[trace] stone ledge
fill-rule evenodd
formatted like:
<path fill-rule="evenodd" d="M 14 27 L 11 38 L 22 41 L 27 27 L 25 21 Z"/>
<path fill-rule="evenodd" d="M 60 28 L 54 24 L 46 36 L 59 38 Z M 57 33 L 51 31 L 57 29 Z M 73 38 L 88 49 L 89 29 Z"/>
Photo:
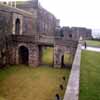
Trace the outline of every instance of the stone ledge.
<path fill-rule="evenodd" d="M 81 44 L 79 44 L 77 48 L 77 49 L 73 63 L 72 68 L 69 79 L 65 93 L 64 98 L 63 100 L 78 100 L 79 98 L 79 87 L 80 73 L 80 68 L 81 54 Z"/>

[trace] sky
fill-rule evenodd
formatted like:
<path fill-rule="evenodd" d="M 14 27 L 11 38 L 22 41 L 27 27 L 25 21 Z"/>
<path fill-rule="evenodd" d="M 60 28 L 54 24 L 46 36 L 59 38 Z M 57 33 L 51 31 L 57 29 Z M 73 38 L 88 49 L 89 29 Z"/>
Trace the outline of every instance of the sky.
<path fill-rule="evenodd" d="M 51 12 L 59 19 L 60 19 L 61 26 L 72 26 L 85 27 L 95 29 L 93 28 L 100 29 L 100 0 L 40 0 L 42 6 L 47 9 Z"/>
<path fill-rule="evenodd" d="M 60 19 L 60 25 L 63 26 L 70 26 L 70 27 L 74 26 L 81 27 L 85 27 L 95 29 L 100 29 L 100 0 L 39 0 L 42 6 L 52 13 L 59 19 Z"/>

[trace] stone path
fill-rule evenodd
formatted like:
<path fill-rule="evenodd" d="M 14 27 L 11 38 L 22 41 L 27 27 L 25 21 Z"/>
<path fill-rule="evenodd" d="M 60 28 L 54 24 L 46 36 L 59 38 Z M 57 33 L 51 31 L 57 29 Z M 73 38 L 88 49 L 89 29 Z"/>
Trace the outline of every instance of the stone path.
<path fill-rule="evenodd" d="M 92 47 L 88 47 L 85 49 L 83 45 L 82 48 L 81 46 L 82 50 L 86 50 L 91 51 L 100 52 L 100 48 Z"/>

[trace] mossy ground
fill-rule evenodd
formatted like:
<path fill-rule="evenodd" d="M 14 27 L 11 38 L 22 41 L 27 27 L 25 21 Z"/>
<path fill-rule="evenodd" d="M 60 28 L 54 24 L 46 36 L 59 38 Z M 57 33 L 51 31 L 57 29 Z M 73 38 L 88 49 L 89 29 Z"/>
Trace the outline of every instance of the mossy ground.
<path fill-rule="evenodd" d="M 7 68 L 1 69 L 0 72 L 0 100 L 55 100 L 55 96 L 57 92 L 63 99 L 63 97 L 65 90 L 68 78 L 70 71 L 69 69 L 58 69 L 50 67 L 45 66 L 41 66 L 37 68 L 33 68 L 28 66 L 21 65 L 17 66 L 10 66 Z M 64 88 L 64 90 L 61 90 L 59 87 L 60 84 L 63 84 Z M 64 76 L 66 77 L 66 81 L 65 81 L 61 78 Z"/>

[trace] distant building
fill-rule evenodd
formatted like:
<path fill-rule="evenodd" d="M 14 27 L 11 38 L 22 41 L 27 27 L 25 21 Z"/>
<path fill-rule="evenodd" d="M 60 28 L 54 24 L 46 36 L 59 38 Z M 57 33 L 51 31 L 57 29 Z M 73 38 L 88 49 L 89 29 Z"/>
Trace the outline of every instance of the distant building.
<path fill-rule="evenodd" d="M 61 29 L 60 27 L 59 34 L 63 39 L 68 40 L 79 40 L 79 39 L 81 36 L 83 40 L 93 39 L 92 38 L 92 30 L 90 29 L 79 27 L 71 27 L 73 28 L 67 27 L 62 27 Z"/>

